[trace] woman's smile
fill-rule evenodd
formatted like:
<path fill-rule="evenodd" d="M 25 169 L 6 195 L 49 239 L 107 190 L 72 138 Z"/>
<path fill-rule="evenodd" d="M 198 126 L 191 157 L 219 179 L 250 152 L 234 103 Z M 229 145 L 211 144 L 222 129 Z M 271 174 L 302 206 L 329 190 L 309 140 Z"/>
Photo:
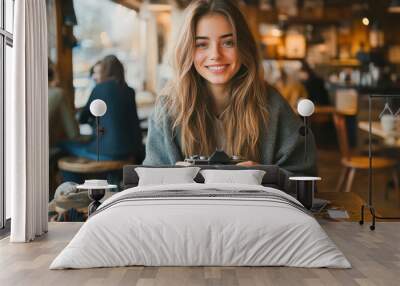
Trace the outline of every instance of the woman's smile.
<path fill-rule="evenodd" d="M 230 66 L 228 65 L 225 64 L 221 65 L 210 65 L 205 67 L 210 71 L 215 74 L 221 74 L 225 73 L 227 69 Z"/>

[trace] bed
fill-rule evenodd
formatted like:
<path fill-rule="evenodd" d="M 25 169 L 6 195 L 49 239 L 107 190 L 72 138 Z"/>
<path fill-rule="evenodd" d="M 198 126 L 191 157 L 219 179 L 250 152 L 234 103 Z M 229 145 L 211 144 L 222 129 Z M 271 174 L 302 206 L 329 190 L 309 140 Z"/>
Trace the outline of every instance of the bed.
<path fill-rule="evenodd" d="M 138 176 L 134 166 L 124 166 L 123 179 L 125 190 L 106 200 L 81 228 L 72 240 L 50 265 L 50 269 L 110 267 L 137 265 L 152 266 L 273 266 L 351 268 L 350 264 L 343 254 L 330 239 L 310 212 L 303 207 L 290 193 L 287 173 L 275 166 L 259 166 L 255 169 L 265 170 L 261 185 L 251 185 L 231 183 L 202 183 L 203 179 L 201 174 L 197 175 L 194 183 L 142 186 L 138 186 Z M 245 167 L 219 166 L 204 166 L 203 169 L 240 169 Z"/>

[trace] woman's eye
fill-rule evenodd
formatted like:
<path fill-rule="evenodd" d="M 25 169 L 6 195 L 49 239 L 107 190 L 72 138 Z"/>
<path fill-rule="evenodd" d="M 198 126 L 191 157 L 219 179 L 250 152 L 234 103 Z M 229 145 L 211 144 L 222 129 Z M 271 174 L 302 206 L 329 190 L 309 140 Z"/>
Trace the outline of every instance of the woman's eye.
<path fill-rule="evenodd" d="M 226 41 L 222 44 L 226 47 L 233 47 L 234 45 L 234 41 L 232 40 L 227 40 L 229 41 Z"/>
<path fill-rule="evenodd" d="M 201 42 L 197 43 L 196 44 L 196 48 L 206 48 L 207 47 L 207 43 Z"/>

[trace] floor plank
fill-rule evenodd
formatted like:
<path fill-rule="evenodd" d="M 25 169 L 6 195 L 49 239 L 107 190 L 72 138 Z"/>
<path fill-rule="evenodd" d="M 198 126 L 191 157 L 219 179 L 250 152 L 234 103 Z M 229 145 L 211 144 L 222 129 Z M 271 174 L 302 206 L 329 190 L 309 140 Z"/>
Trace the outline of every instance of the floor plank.
<path fill-rule="evenodd" d="M 108 268 L 77 270 L 49 270 L 48 267 L 57 254 L 63 249 L 80 227 L 82 223 L 50 223 L 49 233 L 29 244 L 9 243 L 8 238 L 0 241 L 0 285 L 4 286 L 13 285 L 125 285 L 148 286 L 178 286 L 183 285 L 206 286 L 224 285 L 232 286 L 297 285 L 380 285 L 391 286 L 398 285 L 398 273 L 400 273 L 400 222 L 379 222 L 374 232 L 369 230 L 368 225 L 362 226 L 352 222 L 333 222 L 322 220 L 321 224 L 331 238 L 345 254 L 352 264 L 353 268 L 348 270 L 338 269 L 315 269 L 280 267 L 128 267 Z"/>

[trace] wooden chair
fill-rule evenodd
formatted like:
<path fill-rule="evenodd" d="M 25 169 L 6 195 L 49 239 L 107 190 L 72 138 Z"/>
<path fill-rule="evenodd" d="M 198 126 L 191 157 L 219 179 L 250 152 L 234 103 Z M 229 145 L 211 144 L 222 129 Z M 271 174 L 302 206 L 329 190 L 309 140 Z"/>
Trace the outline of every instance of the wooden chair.
<path fill-rule="evenodd" d="M 348 192 L 351 190 L 352 185 L 356 171 L 357 170 L 369 170 L 369 160 L 368 156 L 356 156 L 352 155 L 350 149 L 348 141 L 346 126 L 345 115 L 342 113 L 336 112 L 333 116 L 336 129 L 340 152 L 341 154 L 341 164 L 343 165 L 343 169 L 337 186 L 336 191 L 341 191 L 344 183 L 345 185 L 345 191 Z M 396 169 L 397 161 L 386 158 L 373 156 L 372 161 L 372 170 L 382 170 L 380 171 L 390 170 L 392 173 L 392 177 L 394 185 L 395 190 L 398 191 L 399 189 L 399 182 Z"/>

